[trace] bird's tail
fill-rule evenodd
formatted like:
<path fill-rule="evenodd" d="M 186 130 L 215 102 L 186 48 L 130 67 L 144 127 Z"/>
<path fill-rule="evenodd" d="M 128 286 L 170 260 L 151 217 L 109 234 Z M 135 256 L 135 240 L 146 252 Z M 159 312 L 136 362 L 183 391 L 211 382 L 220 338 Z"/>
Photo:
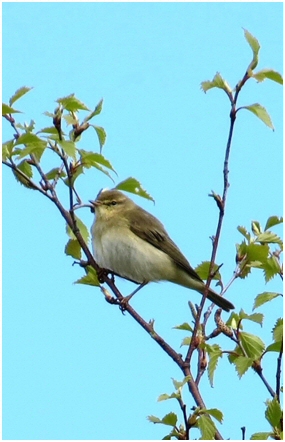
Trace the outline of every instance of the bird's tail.
<path fill-rule="evenodd" d="M 219 307 L 228 312 L 236 307 L 229 301 L 221 296 L 215 292 L 210 288 L 209 289 L 207 297 L 207 298 L 214 303 Z M 204 290 L 199 291 L 202 295 L 204 294 Z"/>

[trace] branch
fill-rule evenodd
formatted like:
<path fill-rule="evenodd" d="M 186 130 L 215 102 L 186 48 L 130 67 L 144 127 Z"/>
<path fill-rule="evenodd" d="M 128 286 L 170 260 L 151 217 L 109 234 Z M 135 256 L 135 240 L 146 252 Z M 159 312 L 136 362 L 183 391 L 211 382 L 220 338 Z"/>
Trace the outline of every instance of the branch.
<path fill-rule="evenodd" d="M 281 346 L 279 354 L 277 361 L 276 380 L 276 396 L 279 403 L 280 401 L 280 387 L 281 373 L 281 369 L 283 350 L 283 337 L 282 339 Z"/>

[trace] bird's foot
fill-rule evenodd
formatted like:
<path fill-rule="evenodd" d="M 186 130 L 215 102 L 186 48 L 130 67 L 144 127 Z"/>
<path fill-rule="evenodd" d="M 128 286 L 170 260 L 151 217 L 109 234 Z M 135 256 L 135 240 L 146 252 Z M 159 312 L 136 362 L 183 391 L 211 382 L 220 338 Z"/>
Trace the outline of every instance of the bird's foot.
<path fill-rule="evenodd" d="M 110 270 L 103 268 L 99 268 L 97 271 L 97 273 L 98 279 L 100 283 L 104 283 L 105 281 L 104 277 L 107 276 L 108 276 L 109 273 L 111 273 Z M 112 274 L 112 282 L 114 282 L 114 277 Z"/>

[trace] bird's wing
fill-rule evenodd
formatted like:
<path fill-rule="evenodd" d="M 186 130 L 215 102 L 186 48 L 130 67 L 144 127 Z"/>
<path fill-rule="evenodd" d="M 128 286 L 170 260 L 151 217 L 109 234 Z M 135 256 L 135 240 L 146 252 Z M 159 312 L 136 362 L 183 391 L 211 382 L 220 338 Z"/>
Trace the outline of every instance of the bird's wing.
<path fill-rule="evenodd" d="M 146 241 L 165 253 L 170 256 L 177 265 L 182 268 L 193 278 L 197 280 L 202 281 L 198 274 L 196 273 L 182 253 L 168 235 L 160 221 L 145 210 L 142 209 L 138 212 L 134 209 L 128 218 L 131 231 L 142 239 Z"/>

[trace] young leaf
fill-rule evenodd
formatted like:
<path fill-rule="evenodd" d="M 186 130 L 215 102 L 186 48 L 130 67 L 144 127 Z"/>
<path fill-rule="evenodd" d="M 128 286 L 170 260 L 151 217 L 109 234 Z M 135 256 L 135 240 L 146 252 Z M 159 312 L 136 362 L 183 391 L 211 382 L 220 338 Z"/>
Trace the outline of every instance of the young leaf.
<path fill-rule="evenodd" d="M 23 113 L 20 111 L 16 110 L 10 106 L 6 105 L 8 104 L 2 103 L 2 114 L 3 116 L 8 114 L 17 113 Z"/>
<path fill-rule="evenodd" d="M 95 108 L 94 111 L 91 112 L 88 116 L 84 118 L 83 122 L 87 122 L 89 121 L 95 116 L 101 113 L 101 112 L 103 105 L 103 100 L 102 98 Z"/>
<path fill-rule="evenodd" d="M 240 318 L 241 319 L 245 319 L 250 320 L 259 324 L 262 326 L 263 321 L 264 317 L 264 315 L 260 313 L 255 313 L 250 315 L 246 314 L 242 309 L 239 314 Z"/>
<path fill-rule="evenodd" d="M 116 173 L 116 172 L 112 165 L 111 164 L 103 155 L 89 151 L 86 151 L 82 149 L 79 149 L 78 151 L 80 155 L 81 159 L 82 165 L 87 168 L 93 166 L 98 165 L 98 163 Z"/>
<path fill-rule="evenodd" d="M 80 110 L 90 110 L 86 105 L 76 98 L 74 94 L 69 94 L 71 95 L 61 98 L 59 98 L 56 102 L 62 105 L 63 108 L 69 111 L 74 112 Z"/>
<path fill-rule="evenodd" d="M 13 170 L 13 173 L 17 181 L 19 182 L 26 187 L 30 189 L 34 189 L 34 188 L 33 184 L 29 181 L 29 178 L 32 178 L 33 174 L 33 171 L 31 165 L 25 160 L 24 160 L 18 164 L 17 167 L 25 176 L 24 176 L 16 171 Z M 27 178 L 24 177 L 26 176 Z"/>
<path fill-rule="evenodd" d="M 281 74 L 271 69 L 263 69 L 251 76 L 257 80 L 257 82 L 261 82 L 265 80 L 266 78 L 276 82 L 280 84 L 283 84 L 283 79 Z"/>
<path fill-rule="evenodd" d="M 76 146 L 74 142 L 70 141 L 63 140 L 59 140 L 58 143 L 59 145 L 67 155 L 76 161 Z"/>
<path fill-rule="evenodd" d="M 273 227 L 275 225 L 279 225 L 277 224 L 283 223 L 283 217 L 274 216 L 270 216 L 272 217 L 269 217 L 266 223 L 265 227 L 265 231 L 271 227 Z"/>
<path fill-rule="evenodd" d="M 106 133 L 103 127 L 92 125 L 90 123 L 90 126 L 94 128 L 97 134 L 100 146 L 100 153 L 102 149 L 106 141 L 106 137 L 107 137 Z"/>
<path fill-rule="evenodd" d="M 31 87 L 22 87 L 18 89 L 10 99 L 9 102 L 10 106 L 12 106 L 15 101 L 16 101 L 32 89 L 34 89 Z"/>
<path fill-rule="evenodd" d="M 46 172 L 46 176 L 47 180 L 51 180 L 56 179 L 54 178 L 58 176 L 62 178 L 67 176 L 66 175 L 66 174 L 62 169 L 59 174 L 59 168 L 57 167 L 58 168 L 54 168 L 47 173 Z"/>
<path fill-rule="evenodd" d="M 174 398 L 176 399 L 181 397 L 182 396 L 178 393 L 172 393 L 171 395 L 165 394 L 161 394 L 158 398 L 157 400 L 158 402 Z"/>
<path fill-rule="evenodd" d="M 240 332 L 240 340 L 243 348 L 248 358 L 258 359 L 261 355 L 265 348 L 265 344 L 264 343 L 259 337 L 249 333 L 245 332 Z"/>
<path fill-rule="evenodd" d="M 222 356 L 222 351 L 219 345 L 215 344 L 213 345 L 205 344 L 205 348 L 208 354 L 209 358 L 208 366 L 207 368 L 208 372 L 208 376 L 210 383 L 211 387 L 213 387 L 213 383 L 214 373 L 217 367 L 219 358 L 223 357 Z"/>
<path fill-rule="evenodd" d="M 58 137 L 58 132 L 56 128 L 54 127 L 46 127 L 42 129 L 37 133 L 43 133 L 57 135 Z M 64 135 L 63 131 L 62 134 Z"/>
<path fill-rule="evenodd" d="M 223 413 L 218 409 L 205 409 L 201 410 L 215 418 L 218 422 L 222 423 L 223 419 Z"/>
<path fill-rule="evenodd" d="M 274 439 L 274 437 L 273 433 L 269 432 L 260 432 L 258 433 L 254 433 L 250 438 L 250 440 L 268 440 L 269 436 L 270 437 Z"/>
<path fill-rule="evenodd" d="M 75 215 L 76 224 L 81 234 L 81 235 L 86 243 L 87 245 L 89 241 L 89 230 L 81 220 L 80 218 L 79 218 Z M 75 235 L 74 234 L 68 224 L 66 226 L 66 231 L 68 235 L 71 239 L 76 239 Z"/>
<path fill-rule="evenodd" d="M 244 28 L 244 33 L 245 37 L 251 48 L 253 52 L 253 58 L 248 68 L 248 71 L 255 69 L 258 63 L 258 55 L 260 47 L 258 40 L 251 34 L 245 29 Z"/>
<path fill-rule="evenodd" d="M 65 254 L 71 256 L 76 259 L 81 259 L 81 247 L 77 239 L 70 239 L 66 245 L 65 248 Z"/>
<path fill-rule="evenodd" d="M 274 397 L 272 401 L 268 401 L 268 405 L 266 410 L 265 412 L 265 416 L 267 420 L 273 428 L 277 427 L 275 428 L 281 429 L 281 426 L 282 412 L 280 405 L 276 397 Z"/>
<path fill-rule="evenodd" d="M 176 390 L 178 390 L 182 388 L 190 379 L 190 376 L 186 376 L 182 381 L 177 381 L 173 378 L 172 377 L 173 384 Z"/>
<path fill-rule="evenodd" d="M 274 127 L 272 123 L 271 119 L 269 115 L 264 107 L 257 103 L 253 103 L 255 104 L 240 107 L 239 109 L 245 109 L 251 112 L 264 122 L 265 126 L 266 125 L 274 131 Z"/>
<path fill-rule="evenodd" d="M 147 418 L 150 422 L 155 423 L 162 423 L 161 419 L 155 416 L 151 415 L 149 416 L 147 416 Z"/>
<path fill-rule="evenodd" d="M 10 158 L 13 150 L 14 144 L 14 139 L 8 141 L 3 143 L 2 146 L 2 159 L 5 160 L 8 158 Z"/>
<path fill-rule="evenodd" d="M 138 195 L 154 202 L 154 199 L 144 190 L 139 182 L 134 178 L 131 177 L 120 183 L 115 187 L 116 189 L 125 191 Z"/>
<path fill-rule="evenodd" d="M 248 231 L 247 231 L 245 227 L 241 226 L 238 226 L 237 229 L 248 241 L 249 243 L 250 239 L 250 235 Z"/>
<path fill-rule="evenodd" d="M 251 225 L 252 231 L 255 235 L 260 235 L 258 234 L 262 233 L 262 230 L 260 224 L 258 221 L 252 221 Z"/>
<path fill-rule="evenodd" d="M 268 231 L 263 233 L 262 233 L 257 236 L 256 240 L 261 243 L 269 243 L 273 244 L 276 243 L 280 245 L 282 248 L 283 242 L 279 236 L 272 232 Z"/>
<path fill-rule="evenodd" d="M 95 286 L 100 286 L 100 284 L 98 280 L 98 277 L 96 272 L 91 266 L 87 266 L 86 270 L 87 274 L 75 282 L 75 284 L 81 284 Z"/>
<path fill-rule="evenodd" d="M 271 256 L 273 257 L 269 257 L 263 264 L 262 267 L 264 271 L 265 282 L 266 281 L 267 282 L 275 276 L 279 274 L 280 272 L 280 265 L 278 261 L 275 257 L 276 256 Z"/>
<path fill-rule="evenodd" d="M 214 77 L 212 81 L 204 81 L 201 83 L 201 87 L 204 92 L 206 93 L 209 89 L 214 88 L 219 88 L 224 90 L 228 95 L 231 94 L 232 89 L 231 88 L 227 82 L 221 77 L 220 73 L 217 73 Z"/>
<path fill-rule="evenodd" d="M 251 367 L 254 360 L 254 358 L 250 358 L 242 356 L 238 356 L 233 362 L 234 364 L 239 377 L 240 378 L 245 374 L 247 370 Z"/>
<path fill-rule="evenodd" d="M 213 422 L 208 415 L 201 415 L 197 421 L 197 425 L 201 432 L 201 439 L 206 440 L 210 440 L 214 439 L 214 436 L 217 430 Z"/>
<path fill-rule="evenodd" d="M 282 341 L 278 341 L 280 342 L 275 342 L 266 347 L 265 352 L 275 352 L 279 353 L 282 347 Z"/>
<path fill-rule="evenodd" d="M 193 329 L 188 323 L 184 322 L 183 324 L 176 326 L 172 327 L 175 329 L 180 330 L 184 330 L 192 332 L 193 330 Z"/>
<path fill-rule="evenodd" d="M 209 275 L 210 265 L 210 261 L 204 261 L 195 268 L 196 273 L 197 272 L 201 279 L 206 280 L 208 280 L 207 279 Z M 214 280 L 221 280 L 221 275 L 219 271 L 218 270 L 218 265 L 214 263 L 213 272 L 211 272 L 215 275 L 213 279 Z"/>
<path fill-rule="evenodd" d="M 276 322 L 273 329 L 272 330 L 273 338 L 275 342 L 279 342 L 282 340 L 283 336 L 283 318 L 278 318 Z"/>
<path fill-rule="evenodd" d="M 177 415 L 175 413 L 171 412 L 166 415 L 165 415 L 161 421 L 163 424 L 171 426 L 175 426 L 177 422 Z"/>
<path fill-rule="evenodd" d="M 259 307 L 265 303 L 270 301 L 275 298 L 279 296 L 281 296 L 281 294 L 272 292 L 264 292 L 258 295 L 257 295 L 254 301 L 254 304 L 253 309 L 255 309 L 258 307 Z"/>

